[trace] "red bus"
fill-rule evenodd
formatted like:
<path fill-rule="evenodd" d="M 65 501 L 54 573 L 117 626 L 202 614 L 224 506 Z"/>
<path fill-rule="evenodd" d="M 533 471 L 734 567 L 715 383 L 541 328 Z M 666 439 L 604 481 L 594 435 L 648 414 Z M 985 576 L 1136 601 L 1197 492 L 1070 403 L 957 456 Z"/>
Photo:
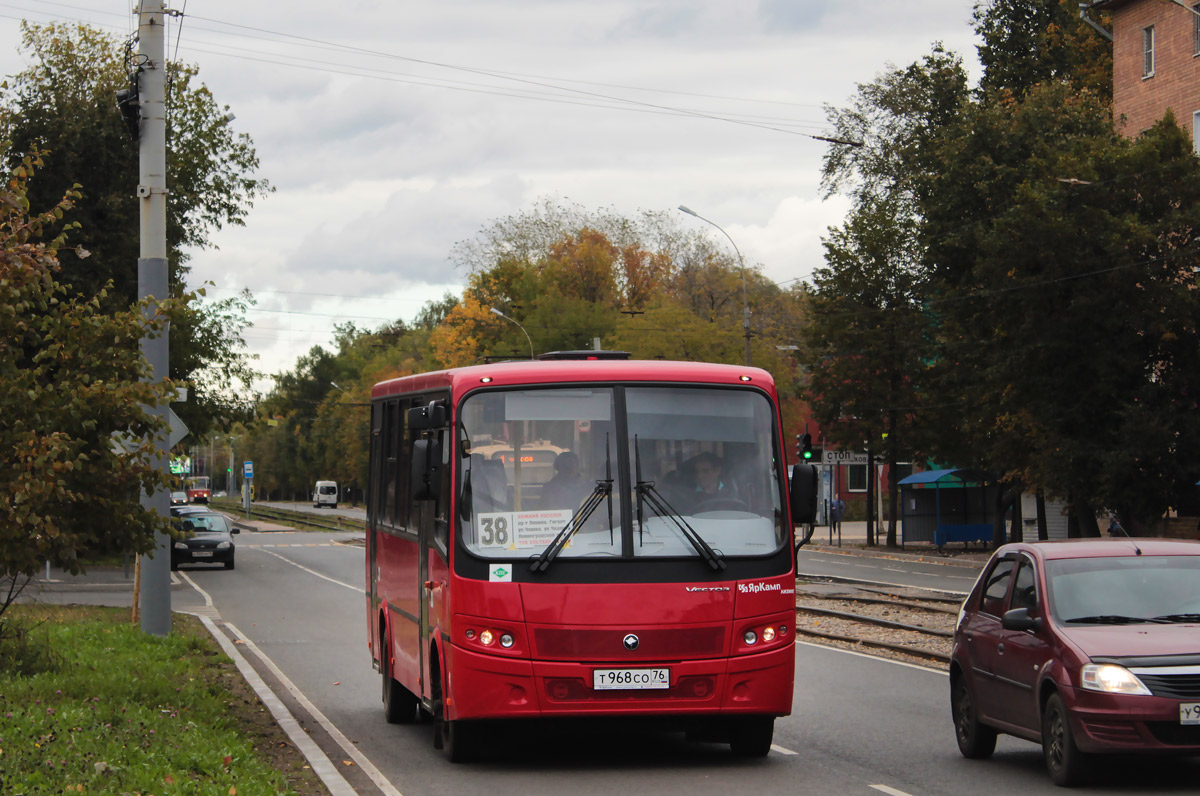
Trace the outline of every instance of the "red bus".
<path fill-rule="evenodd" d="M 211 498 L 210 479 L 208 476 L 194 476 L 186 479 L 186 490 L 189 503 L 209 503 Z"/>
<path fill-rule="evenodd" d="M 539 360 L 473 366 L 400 378 L 374 385 L 372 402 L 366 574 L 368 645 L 381 675 L 385 717 L 394 724 L 432 716 L 435 745 L 453 762 L 469 759 L 487 742 L 489 720 L 572 717 L 655 717 L 698 738 L 726 742 L 741 756 L 764 756 L 770 749 L 775 719 L 791 711 L 794 673 L 795 575 L 793 524 L 811 523 L 815 512 L 815 467 L 798 465 L 789 490 L 776 388 L 768 372 L 755 368 L 686 362 L 630 361 L 620 352 L 549 353 Z"/>

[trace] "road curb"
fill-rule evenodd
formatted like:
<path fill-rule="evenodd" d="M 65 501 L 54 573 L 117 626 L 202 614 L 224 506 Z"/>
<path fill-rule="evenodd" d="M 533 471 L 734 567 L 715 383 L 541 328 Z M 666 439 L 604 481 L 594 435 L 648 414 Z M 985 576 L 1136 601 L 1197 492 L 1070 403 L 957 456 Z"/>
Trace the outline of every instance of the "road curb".
<path fill-rule="evenodd" d="M 936 557 L 918 553 L 909 553 L 899 550 L 882 549 L 870 550 L 846 547 L 832 547 L 826 544 L 816 545 L 808 544 L 800 550 L 858 557 L 913 562 L 978 569 L 982 567 L 990 557 L 990 553 L 968 553 L 963 555 L 973 558 L 957 557 Z"/>
<path fill-rule="evenodd" d="M 850 585 L 866 586 L 878 588 L 899 589 L 905 589 L 928 592 L 945 595 L 957 599 L 965 599 L 969 592 L 918 586 L 910 586 L 865 579 L 857 579 L 848 577 L 832 575 L 820 575 L 801 573 L 797 573 L 796 578 L 797 582 L 825 582 Z"/>
<path fill-rule="evenodd" d="M 308 736 L 299 723 L 257 673 L 253 667 L 237 649 L 227 635 L 220 631 L 211 617 L 199 613 L 199 619 L 228 656 L 232 659 L 246 681 L 251 687 L 295 746 L 301 751 L 332 796 L 359 796 L 357 792 L 334 766 L 332 762 L 320 747 Z"/>

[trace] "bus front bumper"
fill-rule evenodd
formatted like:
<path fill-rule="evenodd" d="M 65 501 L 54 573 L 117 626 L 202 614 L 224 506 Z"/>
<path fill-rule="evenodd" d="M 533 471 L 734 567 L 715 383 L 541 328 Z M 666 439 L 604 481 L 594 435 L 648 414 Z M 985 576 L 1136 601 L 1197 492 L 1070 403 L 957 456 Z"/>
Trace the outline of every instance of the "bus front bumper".
<path fill-rule="evenodd" d="M 450 719 L 478 719 L 644 715 L 657 714 L 707 716 L 749 714 L 782 716 L 791 713 L 795 664 L 795 651 L 791 643 L 771 651 L 728 658 L 627 665 L 540 661 L 485 655 L 459 647 L 450 647 L 451 697 L 447 706 Z M 603 669 L 644 669 L 669 668 L 669 688 L 594 689 L 593 672 Z"/>

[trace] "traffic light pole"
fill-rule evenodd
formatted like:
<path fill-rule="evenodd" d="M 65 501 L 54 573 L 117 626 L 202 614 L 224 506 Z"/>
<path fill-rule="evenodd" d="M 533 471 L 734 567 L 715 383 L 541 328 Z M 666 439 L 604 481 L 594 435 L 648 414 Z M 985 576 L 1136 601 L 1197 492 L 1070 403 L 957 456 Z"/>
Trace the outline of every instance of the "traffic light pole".
<path fill-rule="evenodd" d="M 138 299 L 166 300 L 169 295 L 166 229 L 165 81 L 166 76 L 164 11 L 162 0 L 142 0 L 139 5 L 138 41 L 139 163 L 139 181 L 136 191 L 140 206 L 140 255 L 138 261 Z M 140 560 L 141 578 L 138 601 L 141 630 L 151 635 L 166 636 L 170 633 L 171 615 L 170 577 L 170 536 L 158 532 L 154 554 Z M 148 381 L 160 381 L 169 377 L 169 354 L 167 329 L 159 335 L 140 339 L 140 348 L 149 366 Z M 161 488 L 142 496 L 142 506 L 165 517 L 169 515 L 169 494 Z M 169 470 L 167 439 L 161 438 L 156 443 L 155 468 L 165 473 Z M 162 405 L 149 410 L 166 421 L 169 407 Z M 152 303 L 145 311 L 150 316 L 157 311 Z"/>

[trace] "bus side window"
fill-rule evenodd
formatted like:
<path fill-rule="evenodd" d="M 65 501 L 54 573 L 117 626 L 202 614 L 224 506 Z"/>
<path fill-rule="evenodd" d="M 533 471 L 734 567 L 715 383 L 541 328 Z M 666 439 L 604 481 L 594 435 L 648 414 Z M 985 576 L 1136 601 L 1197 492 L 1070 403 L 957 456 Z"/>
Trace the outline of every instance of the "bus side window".
<path fill-rule="evenodd" d="M 383 461 L 382 508 L 381 514 L 388 525 L 394 525 L 396 520 L 396 486 L 398 470 L 398 441 L 402 428 L 398 426 L 398 402 L 389 400 L 384 406 L 384 412 L 382 436 Z"/>
<path fill-rule="evenodd" d="M 410 480 L 408 476 L 408 468 L 411 462 L 409 431 L 407 427 L 407 410 L 410 405 L 410 399 L 401 399 L 395 404 L 396 412 L 395 444 L 398 467 L 395 485 L 395 501 L 394 526 L 401 530 L 410 530 L 407 522 L 410 497 Z"/>

